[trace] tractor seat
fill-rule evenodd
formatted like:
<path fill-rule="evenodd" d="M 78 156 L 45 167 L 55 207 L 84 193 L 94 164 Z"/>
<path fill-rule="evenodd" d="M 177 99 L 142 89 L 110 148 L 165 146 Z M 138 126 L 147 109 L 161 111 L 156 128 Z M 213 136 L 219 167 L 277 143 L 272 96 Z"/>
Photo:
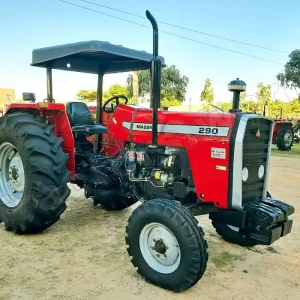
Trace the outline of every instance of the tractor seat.
<path fill-rule="evenodd" d="M 105 126 L 99 125 L 100 124 L 96 125 L 94 123 L 94 116 L 92 112 L 91 112 L 86 104 L 82 102 L 68 102 L 66 105 L 66 110 L 69 121 L 72 128 L 72 132 L 75 133 L 81 133 L 89 135 L 98 134 L 103 134 L 107 133 L 107 129 Z"/>

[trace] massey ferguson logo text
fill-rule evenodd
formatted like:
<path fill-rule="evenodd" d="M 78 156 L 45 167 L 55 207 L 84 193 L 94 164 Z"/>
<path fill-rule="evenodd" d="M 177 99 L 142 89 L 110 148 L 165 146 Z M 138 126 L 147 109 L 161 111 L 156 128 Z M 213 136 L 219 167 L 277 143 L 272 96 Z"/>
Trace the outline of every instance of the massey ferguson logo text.
<path fill-rule="evenodd" d="M 150 125 L 143 125 L 137 124 L 136 127 L 137 129 L 141 129 L 152 130 L 152 126 Z"/>
<path fill-rule="evenodd" d="M 189 135 L 215 136 L 216 137 L 227 137 L 229 132 L 230 127 L 226 126 L 204 126 L 194 125 L 172 124 L 158 124 L 157 129 L 158 133 L 182 134 Z M 137 131 L 152 132 L 152 124 L 146 123 L 134 123 L 124 121 L 126 122 L 122 122 L 122 126 L 130 130 Z"/>

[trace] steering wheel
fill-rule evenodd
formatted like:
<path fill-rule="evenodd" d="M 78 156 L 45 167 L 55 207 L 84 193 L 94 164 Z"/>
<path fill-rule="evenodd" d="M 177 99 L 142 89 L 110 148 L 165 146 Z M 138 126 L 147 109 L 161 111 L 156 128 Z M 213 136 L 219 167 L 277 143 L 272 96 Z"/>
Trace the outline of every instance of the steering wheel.
<path fill-rule="evenodd" d="M 116 107 L 120 104 L 120 100 L 118 100 L 123 98 L 125 106 L 128 102 L 128 98 L 126 96 L 122 95 L 118 95 L 111 98 L 106 101 L 105 102 L 102 109 L 103 109 L 104 112 L 108 113 L 112 113 L 114 112 Z M 115 100 L 115 105 L 111 102 L 114 102 Z M 107 106 L 110 104 L 110 107 Z"/>

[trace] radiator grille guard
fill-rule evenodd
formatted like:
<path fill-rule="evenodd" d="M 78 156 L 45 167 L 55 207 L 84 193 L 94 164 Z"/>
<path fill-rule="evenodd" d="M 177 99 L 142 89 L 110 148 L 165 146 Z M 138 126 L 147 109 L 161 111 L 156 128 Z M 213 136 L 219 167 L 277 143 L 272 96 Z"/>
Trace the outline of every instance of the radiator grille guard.
<path fill-rule="evenodd" d="M 271 143 L 273 128 L 273 122 L 271 119 L 255 114 L 248 114 L 242 113 L 237 115 L 232 132 L 230 143 L 230 167 L 228 196 L 229 202 L 229 207 L 237 209 L 242 209 L 245 203 L 260 198 L 266 198 L 270 154 L 271 148 Z"/>
<path fill-rule="evenodd" d="M 242 182 L 242 203 L 253 200 L 263 197 L 265 182 L 266 184 L 268 165 L 268 156 L 270 144 L 270 138 L 272 126 L 271 120 L 260 118 L 254 118 L 248 120 L 246 127 L 243 144 L 243 152 L 242 169 L 246 168 L 248 175 L 248 179 Z"/>

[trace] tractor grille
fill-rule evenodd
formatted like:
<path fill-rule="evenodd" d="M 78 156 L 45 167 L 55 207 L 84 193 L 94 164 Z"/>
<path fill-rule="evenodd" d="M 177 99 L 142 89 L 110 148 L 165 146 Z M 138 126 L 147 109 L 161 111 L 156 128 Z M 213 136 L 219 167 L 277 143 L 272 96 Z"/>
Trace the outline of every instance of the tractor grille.
<path fill-rule="evenodd" d="M 248 170 L 248 177 L 247 181 L 243 181 L 242 186 L 242 199 L 243 203 L 247 201 L 253 200 L 259 197 L 262 197 L 264 185 L 265 177 L 267 173 L 267 164 L 269 141 L 270 137 L 271 121 L 266 119 L 260 118 L 255 119 L 249 119 L 247 125 L 244 138 L 243 147 L 243 169 L 245 166 Z M 258 173 L 259 169 L 263 164 L 264 170 L 264 176 L 260 179 Z"/>

